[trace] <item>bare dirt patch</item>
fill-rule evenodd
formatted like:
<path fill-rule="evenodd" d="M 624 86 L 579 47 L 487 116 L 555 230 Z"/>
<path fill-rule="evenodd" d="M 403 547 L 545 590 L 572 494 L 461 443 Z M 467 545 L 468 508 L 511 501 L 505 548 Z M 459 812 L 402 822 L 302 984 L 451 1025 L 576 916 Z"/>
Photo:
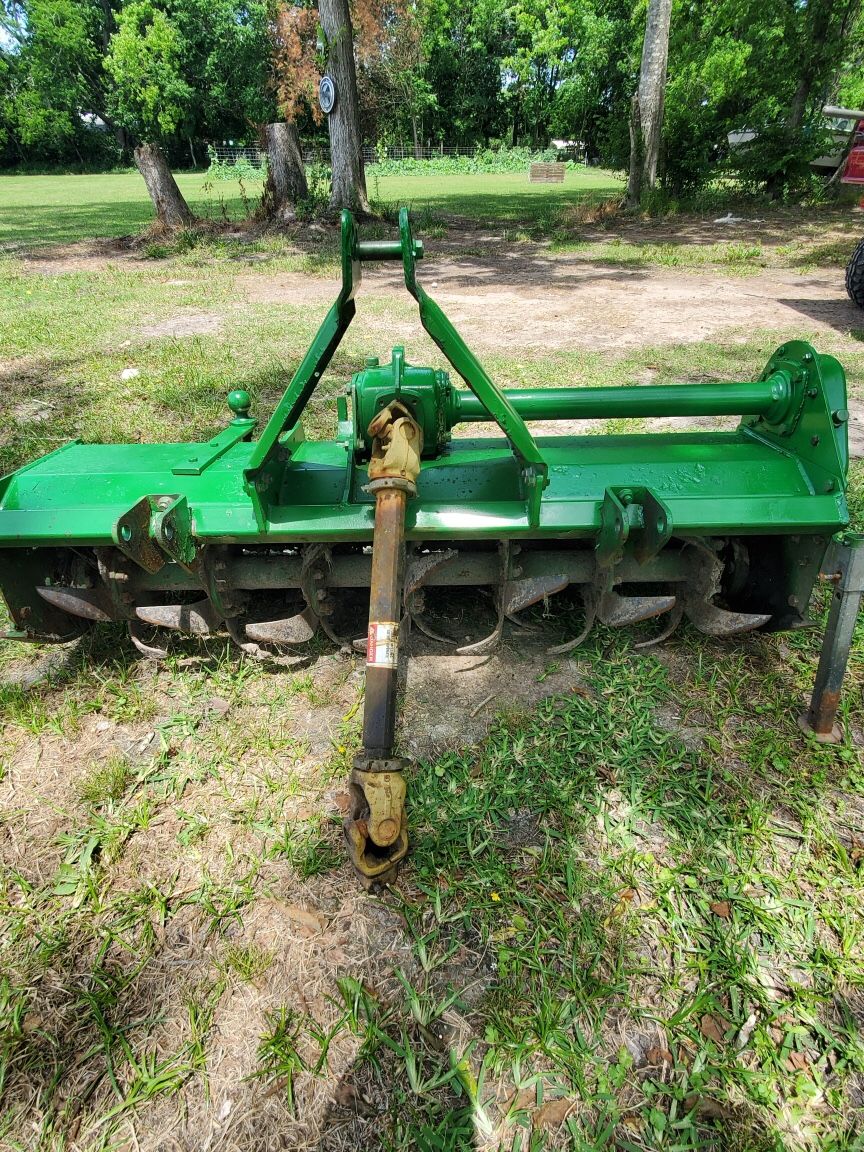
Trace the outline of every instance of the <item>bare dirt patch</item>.
<path fill-rule="evenodd" d="M 574 256 L 549 257 L 539 252 L 530 257 L 491 256 L 429 261 L 421 270 L 423 283 L 472 345 L 499 350 L 506 348 L 613 350 L 724 339 L 741 330 L 760 328 L 803 329 L 810 333 L 848 333 L 862 325 L 861 313 L 846 297 L 842 269 L 824 269 L 812 274 L 765 272 L 742 278 L 705 271 L 594 265 Z M 330 302 L 334 294 L 333 284 L 296 273 L 281 273 L 272 277 L 242 276 L 237 285 L 249 301 L 300 306 Z M 361 296 L 400 306 L 406 295 L 400 277 L 387 268 L 365 271 Z"/>
<path fill-rule="evenodd" d="M 176 315 L 155 323 L 144 325 L 138 329 L 138 335 L 151 339 L 214 335 L 222 329 L 223 319 L 220 315 L 212 313 L 189 312 Z"/>

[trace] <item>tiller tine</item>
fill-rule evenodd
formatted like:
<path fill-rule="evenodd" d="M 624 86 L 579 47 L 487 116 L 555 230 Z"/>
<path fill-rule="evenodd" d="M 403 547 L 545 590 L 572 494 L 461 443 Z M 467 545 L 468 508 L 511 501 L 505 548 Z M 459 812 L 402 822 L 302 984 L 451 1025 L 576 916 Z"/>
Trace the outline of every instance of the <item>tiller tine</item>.
<path fill-rule="evenodd" d="M 555 575 L 513 579 L 508 581 L 504 590 L 504 614 L 508 618 L 548 597 L 565 589 L 569 583 L 569 576 L 565 574 L 553 574 Z M 520 621 L 512 621 L 524 627 L 524 623 Z"/>
<path fill-rule="evenodd" d="M 667 624 L 659 634 L 647 640 L 634 644 L 634 649 L 647 649 L 658 645 L 670 637 L 675 631 L 679 625 L 683 617 L 684 611 L 684 605 L 683 601 L 679 599 L 671 610 Z"/>
<path fill-rule="evenodd" d="M 576 637 L 562 644 L 548 647 L 546 650 L 548 655 L 563 655 L 572 651 L 581 645 L 592 630 L 597 614 L 597 597 L 586 592 L 584 596 L 585 618 L 582 629 Z"/>
<path fill-rule="evenodd" d="M 734 612 L 720 608 L 706 600 L 688 599 L 684 609 L 688 619 L 700 631 L 713 637 L 728 637 L 746 633 L 755 630 L 767 623 L 771 618 L 771 614 L 753 614 Z"/>
<path fill-rule="evenodd" d="M 245 625 L 246 635 L 253 641 L 270 644 L 295 646 L 304 644 L 311 640 L 318 629 L 319 619 L 312 609 L 308 607 L 301 612 L 287 618 Z"/>
<path fill-rule="evenodd" d="M 596 610 L 597 618 L 606 625 L 612 627 L 627 627 L 656 617 L 672 610 L 676 603 L 676 595 L 650 596 L 623 596 L 609 589 L 599 597 Z"/>
<path fill-rule="evenodd" d="M 450 548 L 437 552 L 414 552 L 407 563 L 403 591 L 403 605 L 409 621 L 416 626 L 423 635 L 436 642 L 447 644 L 454 643 L 451 639 L 440 634 L 427 623 L 423 616 L 424 603 L 423 586 L 429 576 L 458 556 L 457 549 Z"/>
<path fill-rule="evenodd" d="M 108 622 L 115 619 L 112 609 L 111 599 L 106 590 L 100 588 L 92 589 L 52 586 L 37 586 L 36 590 L 40 597 L 53 606 L 71 615 L 97 622 Z"/>
<path fill-rule="evenodd" d="M 584 642 L 597 619 L 608 626 L 623 627 L 635 624 L 675 610 L 677 598 L 673 595 L 624 597 L 612 590 L 599 593 L 595 587 L 586 589 L 584 594 L 585 618 L 582 630 L 576 637 L 562 644 L 549 647 L 546 652 L 551 655 L 563 655 L 572 651 Z M 673 620 L 670 629 L 647 644 L 657 643 L 672 632 L 680 620 L 680 611 Z"/>
<path fill-rule="evenodd" d="M 686 547 L 697 559 L 697 568 L 694 577 L 688 585 L 685 597 L 685 613 L 693 625 L 705 634 L 717 637 L 728 637 L 752 631 L 771 621 L 771 614 L 758 614 L 737 612 L 724 609 L 713 603 L 713 597 L 720 593 L 724 566 L 716 552 L 709 542 L 701 540 L 689 540 Z"/>
<path fill-rule="evenodd" d="M 496 589 L 494 597 L 496 605 L 497 617 L 495 628 L 488 636 L 477 642 L 457 647 L 455 652 L 459 655 L 485 655 L 492 651 L 499 643 L 502 637 L 506 611 L 507 589 L 510 582 L 508 578 L 510 571 L 510 544 L 507 540 L 499 542 L 498 549 L 501 566 L 501 581 Z"/>
<path fill-rule="evenodd" d="M 141 638 L 139 623 L 137 620 L 128 620 L 128 632 L 131 641 L 140 654 L 146 658 L 158 661 L 166 659 L 169 656 L 167 650 L 148 643 Z"/>
<path fill-rule="evenodd" d="M 433 629 L 424 619 L 420 611 L 413 609 L 409 616 L 412 625 L 417 627 L 420 632 L 428 638 L 439 643 L 451 645 L 453 641 L 452 639 L 444 636 Z M 365 650 L 365 641 L 361 642 L 363 646 L 360 650 Z"/>
<path fill-rule="evenodd" d="M 208 635 L 222 625 L 222 618 L 207 598 L 190 604 L 157 605 L 137 606 L 134 613 L 138 619 L 153 626 L 167 628 L 193 635 Z"/>

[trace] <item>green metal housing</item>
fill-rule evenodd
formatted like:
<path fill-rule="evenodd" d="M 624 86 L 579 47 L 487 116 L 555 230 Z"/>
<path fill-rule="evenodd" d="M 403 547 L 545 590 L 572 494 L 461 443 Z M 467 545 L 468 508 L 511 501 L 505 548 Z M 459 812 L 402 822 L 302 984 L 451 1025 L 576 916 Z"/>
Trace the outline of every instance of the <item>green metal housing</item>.
<path fill-rule="evenodd" d="M 399 241 L 360 242 L 350 213 L 342 213 L 342 288 L 288 388 L 258 437 L 245 392 L 228 397 L 233 416 L 225 429 L 201 444 L 68 444 L 0 480 L 0 585 L 12 615 L 16 638 L 66 639 L 87 620 L 130 617 L 136 597 L 203 589 L 220 620 L 243 616 L 243 590 L 302 586 L 301 560 L 291 569 L 292 549 L 324 545 L 333 582 L 354 565 L 356 583 L 363 585 L 363 546 L 372 541 L 375 497 L 366 490 L 371 418 L 396 399 L 410 408 L 423 431 L 422 466 L 405 524 L 410 546 L 486 555 L 503 541 L 521 544 L 538 568 L 570 563 L 572 580 L 611 586 L 694 579 L 693 541 L 703 540 L 725 566 L 725 577 L 705 594 L 730 611 L 770 614 L 769 628 L 800 625 L 828 541 L 849 522 L 845 494 L 848 457 L 845 377 L 839 362 L 796 340 L 780 347 L 755 382 L 499 390 L 440 309 L 416 281 L 415 263 L 423 254 L 402 210 Z M 412 366 L 398 347 L 387 364 L 371 360 L 352 378 L 339 402 L 337 438 L 317 442 L 305 439 L 301 415 L 354 314 L 362 261 L 401 259 L 407 288 L 418 302 L 421 322 L 443 353 L 450 369 Z M 530 421 L 729 415 L 742 416 L 735 431 L 533 436 Z M 82 589 L 106 585 L 114 598 L 88 613 L 70 613 L 43 594 L 53 586 Z M 498 424 L 497 436 L 451 437 L 454 426 L 480 421 Z M 216 557 L 226 571 L 221 592 L 208 559 Z M 447 577 L 440 582 L 459 583 L 454 566 Z"/>

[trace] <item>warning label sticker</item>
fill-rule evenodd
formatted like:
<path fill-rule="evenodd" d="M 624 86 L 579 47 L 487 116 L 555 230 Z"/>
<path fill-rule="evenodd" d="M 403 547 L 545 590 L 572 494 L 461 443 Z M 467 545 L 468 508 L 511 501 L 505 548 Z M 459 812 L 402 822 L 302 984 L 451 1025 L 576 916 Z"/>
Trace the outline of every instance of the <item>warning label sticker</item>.
<path fill-rule="evenodd" d="M 392 622 L 370 622 L 367 641 L 367 666 L 396 668 L 398 664 L 398 623 Z"/>

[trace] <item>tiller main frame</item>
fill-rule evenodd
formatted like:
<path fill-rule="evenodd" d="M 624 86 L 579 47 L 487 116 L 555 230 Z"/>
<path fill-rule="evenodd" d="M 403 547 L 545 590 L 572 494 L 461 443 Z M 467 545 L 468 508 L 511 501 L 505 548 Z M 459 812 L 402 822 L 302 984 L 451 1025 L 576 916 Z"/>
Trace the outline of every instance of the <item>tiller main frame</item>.
<path fill-rule="evenodd" d="M 500 638 L 506 619 L 574 584 L 581 588 L 586 616 L 582 632 L 551 651 L 564 652 L 579 644 L 595 620 L 618 626 L 660 617 L 653 642 L 665 638 L 682 617 L 714 637 L 807 626 L 810 595 L 820 573 L 835 584 L 834 603 L 807 725 L 822 739 L 830 739 L 862 583 L 862 551 L 846 529 L 847 422 L 845 377 L 839 362 L 796 340 L 779 347 L 756 382 L 500 390 L 416 278 L 415 264 L 423 252 L 402 209 L 399 241 L 360 241 L 351 214 L 341 215 L 341 289 L 292 380 L 257 440 L 247 392 L 230 392 L 231 423 L 207 442 L 194 444 L 67 445 L 0 480 L 0 586 L 14 622 L 9 638 L 63 642 L 99 621 L 126 620 L 135 645 L 148 657 L 163 654 L 140 630 L 153 625 L 199 634 L 224 630 L 250 654 L 308 642 L 319 627 L 335 640 L 334 593 L 346 588 L 370 589 L 363 747 L 351 777 L 346 836 L 352 860 L 363 882 L 387 881 L 407 851 L 403 760 L 394 756 L 397 666 L 409 622 L 438 638 L 423 615 L 424 589 L 435 586 L 476 586 L 491 591 L 497 618 L 491 637 L 459 650 L 484 654 Z M 352 319 L 363 261 L 399 260 L 425 329 L 468 390 L 456 388 L 445 370 L 410 365 L 399 346 L 385 365 L 371 358 L 338 399 L 338 432 L 333 440 L 307 441 L 300 418 Z M 535 437 L 525 423 L 535 421 L 740 415 L 737 430 Z M 450 439 L 454 425 L 482 420 L 498 424 L 499 437 Z"/>

